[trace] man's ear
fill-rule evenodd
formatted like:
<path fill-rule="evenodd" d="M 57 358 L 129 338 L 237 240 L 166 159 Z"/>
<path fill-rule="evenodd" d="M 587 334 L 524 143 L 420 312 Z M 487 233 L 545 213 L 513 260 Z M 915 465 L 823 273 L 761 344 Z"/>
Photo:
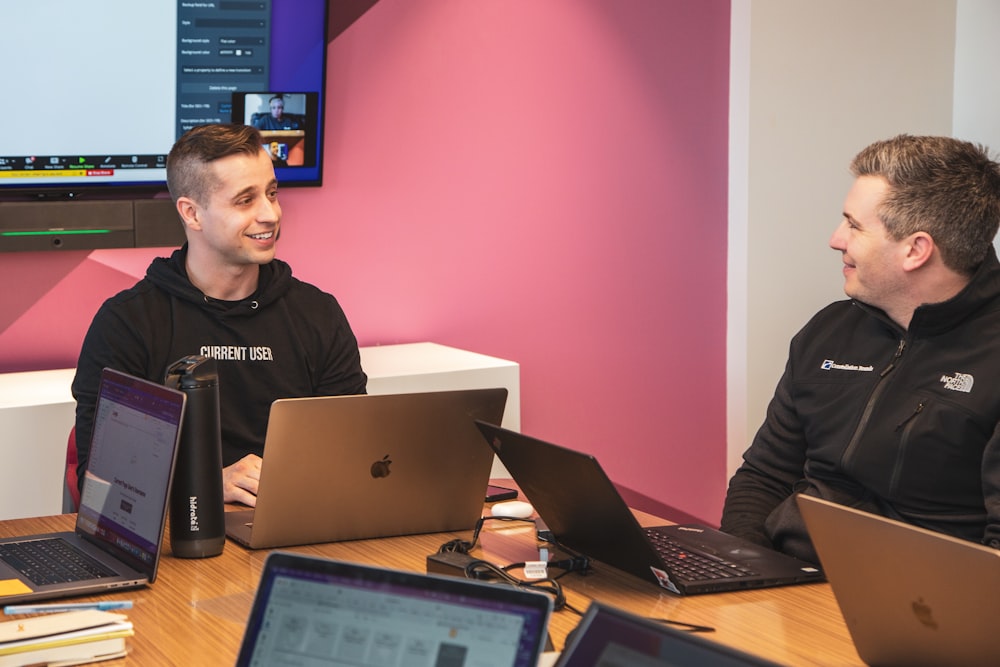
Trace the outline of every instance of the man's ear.
<path fill-rule="evenodd" d="M 905 247 L 906 252 L 903 267 L 907 271 L 911 271 L 926 265 L 930 260 L 934 254 L 936 245 L 932 237 L 926 232 L 920 231 L 913 234 L 907 239 Z"/>
<path fill-rule="evenodd" d="M 180 218 L 186 228 L 195 231 L 201 231 L 200 215 L 200 211 L 196 202 L 188 197 L 179 197 L 176 202 L 176 208 Z"/>

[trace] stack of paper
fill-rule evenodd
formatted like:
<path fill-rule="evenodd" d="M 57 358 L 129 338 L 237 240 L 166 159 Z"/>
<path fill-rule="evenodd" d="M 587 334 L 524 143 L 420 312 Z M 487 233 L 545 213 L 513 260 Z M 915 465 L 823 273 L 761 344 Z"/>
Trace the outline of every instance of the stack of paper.
<path fill-rule="evenodd" d="M 133 625 L 125 615 L 96 610 L 84 610 L 49 614 L 4 622 L 0 622 L 0 667 L 41 664 L 71 665 L 123 657 L 126 653 L 125 638 L 134 635 Z"/>

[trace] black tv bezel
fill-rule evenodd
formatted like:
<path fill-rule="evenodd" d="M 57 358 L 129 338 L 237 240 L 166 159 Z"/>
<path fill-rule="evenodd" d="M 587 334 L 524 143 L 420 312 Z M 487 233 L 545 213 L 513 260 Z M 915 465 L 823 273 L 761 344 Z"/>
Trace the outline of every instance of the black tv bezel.
<path fill-rule="evenodd" d="M 4 185 L 0 178 L 0 252 L 19 251 L 73 249 L 93 249 L 111 247 L 157 247 L 184 243 L 184 236 L 179 219 L 176 230 L 154 233 L 155 246 L 144 245 L 138 238 L 145 235 L 133 232 L 133 241 L 124 240 L 120 233 L 112 243 L 103 242 L 111 237 L 94 234 L 85 239 L 78 236 L 70 244 L 62 241 L 69 236 L 83 233 L 93 226 L 78 226 L 66 215 L 59 222 L 66 236 L 41 242 L 37 239 L 26 242 L 24 238 L 7 236 L 11 216 L 5 214 L 5 204 L 20 206 L 27 204 L 42 207 L 52 204 L 62 207 L 71 202 L 132 202 L 154 203 L 165 207 L 170 198 L 164 177 L 161 181 L 123 181 L 99 184 L 65 183 Z M 316 175 L 305 180 L 290 179 L 288 171 L 302 168 L 275 166 L 280 188 L 310 188 L 323 186 L 323 174 L 327 78 L 326 48 L 328 44 L 330 9 L 329 0 L 323 0 L 323 17 L 321 22 L 322 58 L 319 64 L 319 89 L 316 93 L 318 101 L 313 127 L 316 134 L 315 145 L 315 164 L 306 167 Z M 286 93 L 309 92 L 289 89 L 273 91 Z"/>

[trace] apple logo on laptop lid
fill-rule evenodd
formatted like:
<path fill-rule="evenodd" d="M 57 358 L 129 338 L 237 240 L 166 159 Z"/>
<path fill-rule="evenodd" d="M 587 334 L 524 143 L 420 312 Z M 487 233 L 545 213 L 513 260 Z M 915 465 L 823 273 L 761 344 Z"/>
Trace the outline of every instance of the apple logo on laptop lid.
<path fill-rule="evenodd" d="M 375 479 L 387 477 L 391 473 L 390 466 L 392 461 L 387 453 L 381 460 L 378 460 L 373 463 L 370 468 L 370 475 Z"/>
<path fill-rule="evenodd" d="M 938 625 L 933 616 L 932 608 L 921 598 L 919 598 L 912 603 L 913 612 L 920 623 L 932 629 L 937 629 Z"/>

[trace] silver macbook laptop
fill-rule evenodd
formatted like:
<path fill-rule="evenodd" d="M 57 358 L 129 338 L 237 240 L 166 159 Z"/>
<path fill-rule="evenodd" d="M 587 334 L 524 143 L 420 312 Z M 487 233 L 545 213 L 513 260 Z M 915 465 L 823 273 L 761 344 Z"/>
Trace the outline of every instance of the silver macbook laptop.
<path fill-rule="evenodd" d="M 614 485 L 593 456 L 549 443 L 486 423 L 477 423 L 481 432 L 547 527 L 558 544 L 654 583 L 677 594 L 698 594 L 822 581 L 822 574 L 818 567 L 703 525 L 688 524 L 642 528 Z"/>
<path fill-rule="evenodd" d="M 266 559 L 237 660 L 237 667 L 284 665 L 311 665 L 391 667 L 407 665 L 501 667 L 535 667 L 544 645 L 552 603 L 550 596 L 523 589 L 451 577 L 440 577 L 273 551 Z"/>
<path fill-rule="evenodd" d="M 164 522 L 185 403 L 183 392 L 105 368 L 101 375 L 90 454 L 75 530 L 0 540 L 0 603 L 67 597 L 142 586 L 155 580 L 164 537 Z"/>
<path fill-rule="evenodd" d="M 797 502 L 860 657 L 869 665 L 916 667 L 934 665 L 964 666 L 997 664 L 1000 659 L 1000 633 L 996 630 L 1000 612 L 1000 551 L 984 546 L 805 495 L 798 495 Z"/>
<path fill-rule="evenodd" d="M 472 529 L 481 515 L 494 455 L 477 431 L 474 420 L 501 423 L 508 390 L 498 388 L 403 394 L 341 396 L 276 400 L 271 408 L 255 510 L 226 512 L 227 536 L 249 548 L 265 548 L 435 532 Z"/>
<path fill-rule="evenodd" d="M 777 663 L 731 648 L 699 635 L 669 627 L 652 619 L 642 617 L 594 600 L 590 605 L 578 625 L 571 633 L 561 654 L 555 664 L 556 667 L 703 667 L 778 667 Z"/>

